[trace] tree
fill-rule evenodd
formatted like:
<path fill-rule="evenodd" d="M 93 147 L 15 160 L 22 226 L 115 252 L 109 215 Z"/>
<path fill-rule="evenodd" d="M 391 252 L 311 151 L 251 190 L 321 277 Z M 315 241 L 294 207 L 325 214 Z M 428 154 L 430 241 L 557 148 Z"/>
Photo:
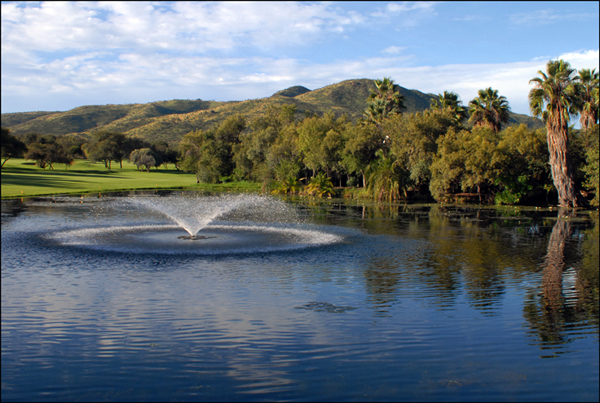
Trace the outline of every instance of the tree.
<path fill-rule="evenodd" d="M 501 130 L 502 125 L 508 123 L 509 119 L 509 113 L 510 108 L 507 99 L 503 96 L 498 96 L 498 91 L 489 87 L 478 91 L 478 96 L 469 102 L 469 112 L 471 116 L 469 120 L 471 122 L 476 126 L 488 126 L 497 133 Z"/>
<path fill-rule="evenodd" d="M 82 147 L 88 140 L 82 136 L 78 135 L 64 135 L 57 138 L 57 142 L 61 145 L 68 155 L 74 158 L 78 158 L 85 159 L 85 154 Z"/>
<path fill-rule="evenodd" d="M 129 158 L 130 162 L 136 165 L 139 170 L 143 166 L 149 173 L 151 168 L 157 166 L 155 156 L 150 148 L 144 148 L 142 149 L 138 149 L 134 150 L 130 153 Z"/>
<path fill-rule="evenodd" d="M 270 146 L 265 156 L 265 162 L 267 166 L 273 168 L 276 179 L 281 182 L 285 181 L 293 183 L 293 180 L 290 181 L 291 178 L 297 179 L 299 173 L 303 166 L 301 153 L 298 144 L 298 134 L 296 124 L 289 124 L 281 130 L 279 135 Z"/>
<path fill-rule="evenodd" d="M 240 114 L 236 114 L 227 118 L 223 123 L 221 123 L 216 132 L 216 138 L 221 141 L 231 144 L 239 143 L 239 137 L 241 133 L 245 130 L 247 126 L 247 122 L 244 116 Z"/>
<path fill-rule="evenodd" d="M 235 145 L 240 143 L 240 136 L 247 126 L 246 118 L 242 114 L 237 114 L 227 118 L 224 122 L 219 125 L 215 132 L 215 140 L 220 144 L 222 155 L 222 167 L 223 175 L 229 176 L 234 171 L 235 165 L 233 158 L 234 153 L 233 150 Z"/>
<path fill-rule="evenodd" d="M 490 193 L 483 191 L 490 189 L 501 171 L 502 155 L 498 147 L 499 139 L 497 133 L 488 127 L 474 127 L 472 131 L 464 130 L 456 132 L 452 127 L 446 135 L 438 138 L 438 149 L 436 157 L 431 166 L 431 176 L 430 189 L 431 193 L 436 200 L 443 200 L 445 195 L 455 193 L 460 189 L 464 192 L 476 191 L 481 202 L 483 196 Z"/>
<path fill-rule="evenodd" d="M 525 124 L 511 126 L 499 133 L 500 139 L 498 147 L 502 157 L 502 166 L 495 180 L 495 184 L 501 187 L 500 192 L 496 194 L 495 199 L 496 204 L 516 204 L 522 202 L 532 202 L 536 204 L 547 202 L 547 189 L 552 188 L 550 168 L 548 164 L 548 148 L 546 138 L 546 130 L 542 128 L 537 130 L 529 129 Z"/>
<path fill-rule="evenodd" d="M 107 139 L 106 133 L 102 132 L 97 132 L 92 134 L 93 140 L 89 142 L 84 145 L 84 150 L 88 158 L 93 161 L 99 161 L 104 163 L 106 169 L 110 169 L 111 157 L 111 146 Z"/>
<path fill-rule="evenodd" d="M 25 140 L 29 142 L 28 147 L 28 151 L 24 158 L 31 160 L 35 160 L 38 166 L 44 170 L 48 165 L 50 169 L 53 169 L 53 163 L 65 164 L 66 168 L 73 163 L 73 156 L 68 153 L 54 135 L 45 135 L 45 136 L 34 133 L 30 133 Z"/>
<path fill-rule="evenodd" d="M 408 183 L 408 171 L 402 167 L 396 160 L 385 155 L 383 149 L 376 152 L 376 159 L 370 163 L 366 170 L 366 174 L 368 178 L 368 183 L 367 190 L 371 196 L 379 201 L 385 200 L 390 202 L 401 198 L 401 190 L 406 197 L 406 190 Z"/>
<path fill-rule="evenodd" d="M 67 170 L 69 166 L 73 164 L 74 157 L 69 152 L 63 145 L 57 142 L 51 146 L 51 150 L 50 163 L 65 164 L 65 170 Z"/>
<path fill-rule="evenodd" d="M 223 142 L 215 139 L 215 129 L 204 131 L 200 130 L 188 133 L 183 138 L 180 144 L 180 153 L 181 157 L 180 164 L 181 168 L 185 171 L 194 172 L 198 182 L 217 183 L 220 177 L 229 175 L 230 164 L 229 153 Z"/>
<path fill-rule="evenodd" d="M 162 164 L 168 169 L 168 164 L 173 163 L 178 171 L 178 160 L 179 154 L 177 150 L 169 147 L 168 143 L 164 141 L 159 141 L 151 144 L 150 148 L 155 157 L 156 161 L 156 167 Z"/>
<path fill-rule="evenodd" d="M 45 143 L 32 143 L 29 147 L 24 159 L 36 161 L 37 166 L 43 169 L 48 165 L 52 168 L 50 161 L 50 151 L 49 149 L 50 145 Z"/>
<path fill-rule="evenodd" d="M 467 111 L 463 106 L 457 93 L 444 91 L 444 94 L 438 94 L 438 99 L 431 99 L 431 110 L 448 110 L 452 113 L 454 120 L 458 123 L 467 118 Z"/>
<path fill-rule="evenodd" d="M 453 127 L 460 130 L 461 126 L 456 119 L 455 113 L 449 109 L 434 109 L 418 113 L 398 115 L 387 120 L 384 126 L 384 133 L 390 145 L 391 154 L 399 164 L 409 171 L 410 187 L 424 194 L 428 194 L 428 187 L 431 176 L 430 167 L 437 151 L 437 139 L 447 133 L 449 128 Z"/>
<path fill-rule="evenodd" d="M 345 145 L 344 133 L 346 127 L 349 123 L 345 115 L 336 119 L 334 113 L 330 112 L 321 117 L 316 117 L 306 118 L 297 126 L 298 138 L 298 147 L 303 157 L 303 161 L 306 167 L 313 171 L 313 176 L 320 170 L 326 171 L 327 176 L 331 176 L 335 172 L 340 174 L 343 168 L 341 163 L 342 157 L 342 151 Z"/>
<path fill-rule="evenodd" d="M 376 91 L 372 89 L 367 101 L 367 108 L 363 113 L 365 121 L 370 123 L 374 123 L 380 130 L 384 119 L 395 114 L 400 114 L 406 109 L 403 96 L 399 92 L 399 86 L 395 84 L 393 80 L 386 76 L 383 80 L 375 80 Z"/>
<path fill-rule="evenodd" d="M 273 178 L 274 174 L 274 166 L 272 166 L 272 161 L 267 160 L 270 148 L 280 137 L 285 128 L 290 125 L 294 125 L 294 117 L 296 109 L 294 104 L 277 106 L 269 105 L 265 114 L 251 121 L 249 130 L 239 134 L 239 143 L 233 144 L 232 151 L 233 155 L 232 159 L 235 166 L 235 171 L 236 175 L 242 178 L 250 178 L 265 182 Z"/>
<path fill-rule="evenodd" d="M 28 148 L 31 144 L 35 143 L 44 142 L 43 138 L 47 137 L 35 132 L 29 132 L 21 136 L 22 140 L 26 145 Z"/>
<path fill-rule="evenodd" d="M 88 158 L 95 161 L 100 161 L 104 163 L 106 168 L 111 169 L 111 161 L 118 161 L 122 170 L 122 160 L 128 157 L 134 148 L 132 142 L 122 133 L 106 131 L 92 133 L 93 140 L 86 145 Z"/>
<path fill-rule="evenodd" d="M 9 128 L 1 127 L 1 157 L 3 160 L 1 167 L 11 158 L 18 158 L 22 156 L 27 150 L 27 146 L 15 136 L 11 134 Z"/>
<path fill-rule="evenodd" d="M 277 183 L 275 189 L 271 192 L 274 194 L 287 194 L 291 195 L 299 192 L 301 188 L 300 183 L 295 174 L 290 173 L 286 176 L 280 177 Z"/>
<path fill-rule="evenodd" d="M 594 125 L 598 123 L 599 91 L 599 73 L 595 70 L 583 69 L 579 71 L 579 81 L 576 85 L 577 91 L 577 108 L 580 114 L 581 130 L 588 130 Z"/>
<path fill-rule="evenodd" d="M 550 165 L 554 184 L 558 192 L 559 205 L 565 207 L 578 207 L 583 205 L 583 200 L 576 188 L 571 161 L 568 151 L 569 140 L 568 133 L 570 117 L 577 109 L 577 91 L 575 83 L 579 78 L 569 63 L 562 60 L 549 60 L 546 67 L 546 73 L 538 70 L 539 77 L 532 78 L 529 82 L 534 84 L 534 88 L 529 91 L 529 102 L 531 111 L 534 116 L 539 117 L 546 123 Z"/>
<path fill-rule="evenodd" d="M 367 188 L 367 177 L 365 173 L 366 169 L 371 162 L 376 158 L 375 153 L 384 146 L 384 135 L 373 125 L 357 125 L 353 126 L 348 126 L 346 132 L 346 143 L 342 153 L 342 163 L 347 174 L 361 174 L 363 181 L 363 187 Z"/>
<path fill-rule="evenodd" d="M 584 185 L 587 189 L 594 193 L 594 197 L 590 204 L 595 206 L 599 205 L 600 198 L 599 179 L 599 127 L 597 124 L 592 126 L 592 128 L 588 130 L 588 136 L 592 138 L 586 152 L 586 163 L 583 170 L 586 175 L 586 182 Z"/>
<path fill-rule="evenodd" d="M 309 184 L 305 187 L 304 191 L 307 195 L 314 196 L 322 197 L 326 196 L 331 197 L 334 193 L 333 189 L 333 185 L 329 177 L 328 177 L 322 172 L 311 179 Z"/>
<path fill-rule="evenodd" d="M 121 170 L 123 168 L 122 164 L 122 160 L 128 157 L 131 151 L 130 146 L 128 140 L 124 134 L 120 133 L 111 133 L 109 140 L 111 146 L 110 151 L 111 149 L 110 159 L 119 162 Z"/>

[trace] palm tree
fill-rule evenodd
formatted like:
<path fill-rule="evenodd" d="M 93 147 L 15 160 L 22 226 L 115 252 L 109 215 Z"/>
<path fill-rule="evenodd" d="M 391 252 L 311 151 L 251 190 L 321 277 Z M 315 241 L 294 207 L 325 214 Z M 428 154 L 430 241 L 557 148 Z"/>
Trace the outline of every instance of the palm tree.
<path fill-rule="evenodd" d="M 554 184 L 558 192 L 559 205 L 565 207 L 577 207 L 583 204 L 581 197 L 576 190 L 570 158 L 568 152 L 568 129 L 571 115 L 577 110 L 577 88 L 576 83 L 579 77 L 569 63 L 562 60 L 549 60 L 546 67 L 546 73 L 538 71 L 539 76 L 528 81 L 536 86 L 529 91 L 529 103 L 532 114 L 536 117 L 541 117 L 546 124 L 548 145 L 551 170 Z"/>
<path fill-rule="evenodd" d="M 397 160 L 386 156 L 383 150 L 379 150 L 375 153 L 377 158 L 369 164 L 365 173 L 368 177 L 368 184 L 367 189 L 370 194 L 379 201 L 387 200 L 391 202 L 400 198 L 401 196 L 400 192 L 403 190 L 406 196 L 406 186 L 407 172 L 403 171 Z"/>
<path fill-rule="evenodd" d="M 467 112 L 463 106 L 457 93 L 444 91 L 444 94 L 438 94 L 438 99 L 432 99 L 430 108 L 436 110 L 450 110 L 453 114 L 454 120 L 458 123 L 467 117 Z"/>
<path fill-rule="evenodd" d="M 469 121 L 473 123 L 476 126 L 487 126 L 493 129 L 496 133 L 500 131 L 502 124 L 508 123 L 509 119 L 509 112 L 510 108 L 507 99 L 503 96 L 498 96 L 498 91 L 489 87 L 478 91 L 478 96 L 469 102 L 469 111 L 471 115 Z"/>
<path fill-rule="evenodd" d="M 580 113 L 580 121 L 582 130 L 588 130 L 593 125 L 598 123 L 599 88 L 599 73 L 595 70 L 583 69 L 579 71 L 579 82 L 577 83 L 578 101 L 578 109 Z"/>
<path fill-rule="evenodd" d="M 406 109 L 403 96 L 399 92 L 399 86 L 395 84 L 393 80 L 386 76 L 383 80 L 376 79 L 375 82 L 376 90 L 372 90 L 368 98 L 367 108 L 363 113 L 364 117 L 367 122 L 375 123 L 380 130 L 382 129 L 382 121 L 389 116 L 402 113 Z"/>
<path fill-rule="evenodd" d="M 319 173 L 309 181 L 311 182 L 306 186 L 304 190 L 307 195 L 323 197 L 326 196 L 330 197 L 334 195 L 333 183 L 331 182 L 330 178 L 323 173 Z"/>
<path fill-rule="evenodd" d="M 301 188 L 301 184 L 293 173 L 290 173 L 280 181 L 277 183 L 277 187 L 270 193 L 277 194 L 287 194 L 291 195 L 299 192 Z"/>

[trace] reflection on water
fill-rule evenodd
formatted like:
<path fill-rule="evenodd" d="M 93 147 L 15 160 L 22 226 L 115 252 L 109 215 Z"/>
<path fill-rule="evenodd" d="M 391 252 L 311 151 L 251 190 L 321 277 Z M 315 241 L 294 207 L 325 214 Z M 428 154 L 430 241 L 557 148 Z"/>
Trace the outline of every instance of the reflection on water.
<path fill-rule="evenodd" d="M 566 268 L 566 249 L 573 236 L 572 216 L 566 211 L 560 210 L 548 241 L 547 252 L 543 260 L 542 269 L 541 292 L 531 293 L 528 297 L 525 307 L 525 315 L 543 349 L 551 350 L 543 357 L 553 357 L 565 351 L 555 347 L 571 342 L 573 335 L 584 333 L 590 328 L 598 328 L 598 225 L 590 231 L 588 236 L 581 246 L 582 250 L 587 252 L 579 265 Z"/>
<path fill-rule="evenodd" d="M 172 225 L 163 215 L 142 211 L 124 211 L 109 198 L 61 198 L 2 202 L 2 400 L 432 400 L 474 401 L 491 400 L 598 400 L 598 214 L 557 212 L 546 209 L 483 208 L 431 205 L 374 204 L 335 200 L 307 202 L 293 198 L 285 200 L 296 209 L 301 222 L 295 224 L 317 229 L 326 240 L 329 233 L 337 241 L 264 253 L 170 254 L 159 248 L 143 253 L 112 248 L 119 240 L 148 239 L 148 245 L 159 245 L 161 233 L 147 233 L 135 228 Z M 101 236 L 92 243 L 72 242 L 72 233 L 91 233 L 131 225 L 130 232 L 113 231 L 108 247 Z"/>

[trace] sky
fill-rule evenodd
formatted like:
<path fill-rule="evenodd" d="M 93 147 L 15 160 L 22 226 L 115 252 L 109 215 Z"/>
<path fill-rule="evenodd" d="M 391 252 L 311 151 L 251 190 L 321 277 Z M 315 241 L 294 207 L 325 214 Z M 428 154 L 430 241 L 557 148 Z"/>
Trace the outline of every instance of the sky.
<path fill-rule="evenodd" d="M 267 97 L 280 90 L 300 84 L 312 90 L 350 79 L 389 77 L 403 87 L 429 93 L 456 92 L 465 105 L 476 96 L 479 89 L 491 87 L 507 98 L 513 112 L 530 115 L 527 96 L 532 86 L 529 82 L 551 60 L 564 59 L 577 69 L 599 67 L 599 2 L 298 2 L 1 2 L 1 112 L 63 111 L 84 105 L 142 103 L 175 99 L 196 99 L 222 101 L 238 101 Z"/>

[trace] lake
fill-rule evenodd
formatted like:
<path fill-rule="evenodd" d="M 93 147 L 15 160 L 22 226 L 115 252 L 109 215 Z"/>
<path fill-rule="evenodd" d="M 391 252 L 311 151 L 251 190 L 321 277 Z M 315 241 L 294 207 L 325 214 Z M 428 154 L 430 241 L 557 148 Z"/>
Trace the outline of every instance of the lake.
<path fill-rule="evenodd" d="M 164 191 L 2 200 L 1 367 L 2 401 L 488 401 L 599 401 L 599 240 L 598 211 L 579 211 L 563 218 L 556 209 L 389 203 L 350 200 L 224 196 Z M 202 239 L 180 239 L 189 223 Z"/>

